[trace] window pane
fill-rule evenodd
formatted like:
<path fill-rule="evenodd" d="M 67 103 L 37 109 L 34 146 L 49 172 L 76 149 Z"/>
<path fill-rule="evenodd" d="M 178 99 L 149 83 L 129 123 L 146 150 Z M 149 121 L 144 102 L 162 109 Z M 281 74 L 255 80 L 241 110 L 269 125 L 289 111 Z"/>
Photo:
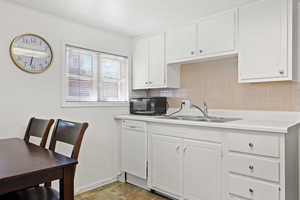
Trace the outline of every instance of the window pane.
<path fill-rule="evenodd" d="M 66 51 L 66 62 L 67 66 L 65 77 L 67 87 L 65 101 L 128 101 L 128 59 L 124 57 L 112 55 L 70 46 L 67 46 Z"/>
<path fill-rule="evenodd" d="M 68 70 L 69 74 L 75 75 L 79 75 L 80 63 L 80 54 L 70 51 L 69 53 L 68 62 Z"/>
<path fill-rule="evenodd" d="M 118 91 L 118 83 L 110 82 L 103 82 L 102 85 L 101 92 L 102 96 L 102 100 L 108 101 L 110 100 L 114 100 L 114 101 L 118 100 L 118 95 L 119 97 L 118 93 L 119 89 Z"/>
<path fill-rule="evenodd" d="M 93 57 L 90 55 L 82 55 L 84 54 L 80 55 L 80 75 L 87 76 L 92 76 L 93 74 Z"/>
<path fill-rule="evenodd" d="M 67 47 L 66 57 L 67 59 L 66 64 L 67 62 L 67 72 L 66 76 L 68 81 L 67 95 L 66 100 L 73 101 L 97 101 L 97 53 L 73 47 Z"/>
<path fill-rule="evenodd" d="M 100 100 L 105 101 L 127 101 L 128 99 L 128 65 L 127 58 L 105 54 L 101 54 L 100 61 L 100 77 L 101 75 L 100 82 L 100 87 L 99 91 L 100 95 Z"/>
<path fill-rule="evenodd" d="M 75 80 L 69 79 L 68 95 L 71 97 L 79 97 L 79 91 L 80 85 L 78 84 L 80 84 L 79 80 Z"/>
<path fill-rule="evenodd" d="M 97 101 L 97 96 L 95 93 L 94 85 L 94 81 L 92 80 L 83 80 L 73 79 L 69 79 L 69 88 L 68 94 L 70 98 L 69 100 L 78 101 Z"/>
<path fill-rule="evenodd" d="M 115 60 L 111 59 L 103 58 L 101 62 L 102 68 L 102 76 L 105 78 L 120 79 L 121 77 L 121 62 L 119 60 Z"/>

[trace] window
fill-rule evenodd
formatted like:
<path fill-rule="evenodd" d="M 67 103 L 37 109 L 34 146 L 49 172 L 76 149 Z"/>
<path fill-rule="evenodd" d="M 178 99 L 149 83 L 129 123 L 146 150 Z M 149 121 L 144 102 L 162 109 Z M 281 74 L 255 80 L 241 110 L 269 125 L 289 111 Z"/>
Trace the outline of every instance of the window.
<path fill-rule="evenodd" d="M 66 61 L 65 82 L 64 102 L 124 102 L 128 101 L 128 58 L 123 56 L 119 56 L 85 49 L 67 45 L 66 48 Z"/>

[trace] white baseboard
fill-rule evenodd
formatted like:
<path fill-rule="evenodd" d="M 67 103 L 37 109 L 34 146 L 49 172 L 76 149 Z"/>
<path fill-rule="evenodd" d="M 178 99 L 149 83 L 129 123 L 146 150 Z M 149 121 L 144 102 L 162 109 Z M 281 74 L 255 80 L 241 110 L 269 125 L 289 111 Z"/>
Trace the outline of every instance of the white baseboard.
<path fill-rule="evenodd" d="M 133 175 L 127 174 L 127 182 L 131 184 L 135 185 L 146 190 L 150 190 L 150 189 L 147 185 L 147 181 L 138 177 L 137 177 Z"/>
<path fill-rule="evenodd" d="M 76 195 L 87 191 L 92 190 L 105 185 L 115 182 L 118 180 L 117 177 L 114 177 L 107 179 L 96 182 L 85 186 L 83 186 L 76 188 L 75 193 Z"/>

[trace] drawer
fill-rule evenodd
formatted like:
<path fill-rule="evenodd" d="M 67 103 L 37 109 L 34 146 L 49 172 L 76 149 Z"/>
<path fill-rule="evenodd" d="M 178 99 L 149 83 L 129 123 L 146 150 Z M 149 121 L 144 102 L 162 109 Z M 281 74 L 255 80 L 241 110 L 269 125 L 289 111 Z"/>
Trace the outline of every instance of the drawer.
<path fill-rule="evenodd" d="M 238 155 L 234 154 L 230 154 L 228 158 L 229 167 L 229 171 L 240 174 L 258 178 L 266 180 L 275 182 L 279 182 L 280 172 L 280 165 L 279 161 L 274 161 L 261 158 L 256 158 L 252 156 Z"/>
<path fill-rule="evenodd" d="M 275 157 L 279 157 L 280 155 L 280 138 L 277 136 L 262 135 L 246 134 L 238 134 L 232 133 L 228 135 L 228 140 L 229 150 L 239 152 L 253 154 L 265 156 Z"/>
<path fill-rule="evenodd" d="M 252 180 L 248 178 L 239 177 L 239 176 L 230 175 L 229 182 L 229 196 L 233 195 L 236 196 L 242 197 L 247 199 L 256 200 L 279 200 L 280 196 L 279 187 L 280 186 L 267 183 L 265 183 L 261 181 Z"/>
<path fill-rule="evenodd" d="M 142 121 L 127 120 L 123 120 L 122 123 L 122 128 L 127 129 L 129 129 L 139 131 L 145 131 L 146 129 L 146 123 Z"/>

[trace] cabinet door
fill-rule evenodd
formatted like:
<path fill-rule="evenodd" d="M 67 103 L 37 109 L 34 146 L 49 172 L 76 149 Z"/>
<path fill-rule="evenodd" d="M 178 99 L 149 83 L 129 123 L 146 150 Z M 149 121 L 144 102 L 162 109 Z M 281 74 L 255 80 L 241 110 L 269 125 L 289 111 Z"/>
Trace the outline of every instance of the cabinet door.
<path fill-rule="evenodd" d="M 161 191 L 166 192 L 172 195 L 179 196 L 181 192 L 181 177 L 182 149 L 181 151 L 182 143 L 182 139 L 171 137 L 152 134 L 151 138 L 152 144 L 150 148 L 151 154 L 151 178 L 152 186 L 160 190 Z"/>
<path fill-rule="evenodd" d="M 287 76 L 287 65 L 284 51 L 287 51 L 286 47 L 287 43 L 286 38 L 286 33 L 287 29 L 285 16 L 286 16 L 285 9 L 283 9 L 284 2 L 288 2 L 285 0 L 260 0 L 240 8 L 239 11 L 239 77 L 240 81 L 245 81 L 250 80 L 249 82 L 259 81 L 263 79 L 273 79 L 285 77 Z"/>
<path fill-rule="evenodd" d="M 193 25 L 186 26 L 180 27 L 170 30 L 166 33 L 166 52 L 167 62 L 169 63 L 178 60 L 191 58 L 195 56 L 196 50 L 196 43 L 197 45 L 196 38 L 196 28 L 197 26 L 193 24 Z"/>
<path fill-rule="evenodd" d="M 221 156 L 221 145 L 217 144 L 188 140 L 184 140 L 183 151 L 183 171 L 184 189 L 183 191 L 184 195 L 184 199 L 189 200 L 217 200 L 221 199 L 221 171 L 222 167 Z"/>
<path fill-rule="evenodd" d="M 236 23 L 236 11 L 232 11 L 227 13 L 204 19 L 198 24 L 198 44 L 199 52 L 200 56 L 205 55 L 226 53 L 235 50 Z"/>
<path fill-rule="evenodd" d="M 149 87 L 152 88 L 157 88 L 162 87 L 164 86 L 165 74 L 165 39 L 164 34 L 158 34 L 160 35 L 153 36 L 149 38 Z"/>
<path fill-rule="evenodd" d="M 139 39 L 134 42 L 133 62 L 133 89 L 143 89 L 147 88 L 148 84 L 148 49 L 149 51 L 148 40 L 146 39 Z"/>
<path fill-rule="evenodd" d="M 147 141 L 145 129 L 144 131 L 143 128 L 137 128 L 139 127 L 133 128 L 124 128 L 123 126 L 122 133 L 122 139 L 121 137 L 122 145 L 122 171 L 123 171 L 141 178 L 146 180 L 146 157 Z"/>

